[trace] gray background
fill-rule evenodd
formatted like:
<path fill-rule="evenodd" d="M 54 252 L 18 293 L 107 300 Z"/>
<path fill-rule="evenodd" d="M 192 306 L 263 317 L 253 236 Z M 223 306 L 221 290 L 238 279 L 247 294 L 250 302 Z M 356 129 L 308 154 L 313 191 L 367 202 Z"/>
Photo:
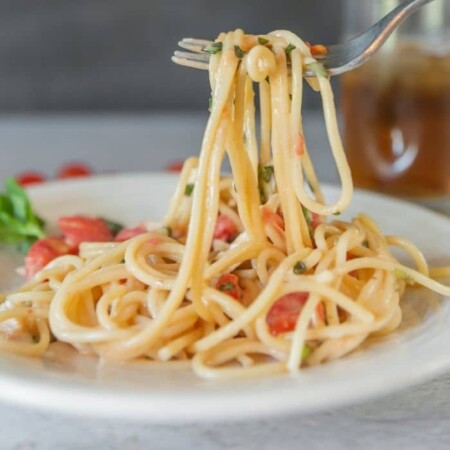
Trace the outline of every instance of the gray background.
<path fill-rule="evenodd" d="M 296 32 L 311 42 L 334 43 L 341 35 L 343 0 L 169 0 L 0 0 L 0 112 L 61 112 L 138 111 L 204 109 L 209 96 L 206 74 L 181 68 L 171 63 L 170 58 L 180 37 L 191 36 L 212 38 L 220 31 L 241 27 L 252 33 L 265 32 L 279 28 L 286 28 Z M 316 106 L 318 100 L 308 91 L 306 106 Z"/>

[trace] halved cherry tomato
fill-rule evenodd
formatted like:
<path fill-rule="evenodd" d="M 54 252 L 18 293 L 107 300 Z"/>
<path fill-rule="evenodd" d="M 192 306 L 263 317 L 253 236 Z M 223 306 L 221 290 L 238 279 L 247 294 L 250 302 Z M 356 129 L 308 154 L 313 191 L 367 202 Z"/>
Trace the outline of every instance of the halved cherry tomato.
<path fill-rule="evenodd" d="M 281 333 L 292 331 L 295 329 L 296 323 L 302 309 L 309 297 L 309 293 L 305 292 L 295 292 L 286 294 L 276 300 L 269 310 L 266 317 L 266 321 L 272 335 L 276 336 Z"/>
<path fill-rule="evenodd" d="M 306 43 L 310 50 L 312 55 L 315 56 L 322 56 L 327 54 L 329 52 L 328 51 L 327 47 L 321 44 L 317 44 L 313 45 L 308 42 L 306 42 Z"/>
<path fill-rule="evenodd" d="M 300 132 L 297 139 L 296 149 L 295 150 L 297 155 L 301 157 L 302 156 L 303 156 L 305 150 L 304 149 L 304 138 L 302 134 Z"/>
<path fill-rule="evenodd" d="M 239 286 L 239 278 L 234 274 L 229 273 L 220 277 L 216 284 L 216 289 L 217 289 L 236 299 L 236 300 L 240 300 L 241 296 L 241 290 Z"/>
<path fill-rule="evenodd" d="M 238 229 L 236 225 L 227 215 L 223 214 L 219 214 L 216 223 L 214 233 L 214 239 L 221 240 L 228 242 L 232 241 L 234 237 L 238 234 Z"/>
<path fill-rule="evenodd" d="M 285 225 L 284 223 L 284 219 L 278 214 L 274 212 L 268 207 L 263 207 L 261 211 L 262 215 L 263 221 L 269 224 L 276 226 L 281 229 L 284 229 Z"/>
<path fill-rule="evenodd" d="M 170 163 L 166 166 L 165 170 L 169 172 L 173 172 L 176 173 L 181 172 L 182 168 L 183 168 L 184 162 L 183 160 L 178 160 L 180 161 L 175 161 L 171 163 Z"/>
<path fill-rule="evenodd" d="M 76 253 L 76 249 L 65 242 L 63 238 L 59 237 L 50 237 L 48 238 L 44 238 L 37 241 L 32 245 L 25 259 L 25 276 L 29 279 L 46 266 L 51 261 L 60 256 Z"/>
<path fill-rule="evenodd" d="M 92 172 L 91 168 L 87 165 L 83 163 L 68 163 L 59 170 L 57 174 L 57 178 L 64 179 L 82 177 L 91 176 Z"/>
<path fill-rule="evenodd" d="M 17 183 L 24 187 L 30 185 L 45 182 L 46 178 L 44 175 L 38 172 L 32 171 L 27 171 L 29 172 L 24 172 L 16 176 L 16 179 Z"/>
<path fill-rule="evenodd" d="M 105 221 L 101 219 L 82 216 L 73 216 L 71 217 L 63 217 L 58 220 L 58 224 L 65 239 L 68 244 L 78 247 L 81 242 L 104 242 L 113 241 L 114 238 Z"/>
<path fill-rule="evenodd" d="M 319 225 L 321 224 L 322 220 L 320 215 L 316 213 L 312 212 L 311 211 L 312 220 L 311 225 L 313 228 L 314 229 Z"/>
<path fill-rule="evenodd" d="M 134 228 L 125 228 L 120 231 L 115 237 L 115 241 L 119 242 L 123 242 L 132 238 L 139 235 L 147 232 L 147 229 L 142 225 L 141 225 Z"/>

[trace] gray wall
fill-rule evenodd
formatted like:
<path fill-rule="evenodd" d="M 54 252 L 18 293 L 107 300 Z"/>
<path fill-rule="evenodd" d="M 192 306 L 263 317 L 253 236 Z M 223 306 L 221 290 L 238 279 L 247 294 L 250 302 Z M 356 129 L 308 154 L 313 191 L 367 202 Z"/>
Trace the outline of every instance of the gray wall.
<path fill-rule="evenodd" d="M 206 74 L 178 67 L 169 61 L 179 39 L 184 36 L 213 37 L 220 31 L 241 27 L 247 31 L 257 33 L 279 28 L 291 29 L 312 42 L 333 43 L 340 37 L 341 0 L 146 0 L 0 0 L 0 112 L 135 110 L 176 109 L 199 109 L 205 107 L 209 95 Z M 316 106 L 314 96 L 307 96 L 307 106 Z"/>

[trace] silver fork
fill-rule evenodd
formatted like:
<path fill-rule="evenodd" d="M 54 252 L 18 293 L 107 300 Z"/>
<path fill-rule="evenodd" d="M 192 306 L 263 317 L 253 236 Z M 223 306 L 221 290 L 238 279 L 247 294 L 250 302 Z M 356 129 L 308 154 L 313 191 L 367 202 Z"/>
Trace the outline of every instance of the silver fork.
<path fill-rule="evenodd" d="M 330 75 L 338 75 L 351 70 L 361 65 L 373 55 L 383 44 L 391 34 L 404 20 L 421 7 L 434 0 L 406 0 L 381 19 L 368 29 L 345 43 L 328 46 L 326 55 L 316 57 L 325 67 Z M 181 65 L 199 69 L 207 70 L 210 55 L 204 50 L 215 43 L 209 40 L 190 38 L 185 38 L 177 44 L 182 48 L 189 51 L 175 51 L 171 61 Z M 315 76 L 315 73 L 306 70 L 305 76 Z"/>

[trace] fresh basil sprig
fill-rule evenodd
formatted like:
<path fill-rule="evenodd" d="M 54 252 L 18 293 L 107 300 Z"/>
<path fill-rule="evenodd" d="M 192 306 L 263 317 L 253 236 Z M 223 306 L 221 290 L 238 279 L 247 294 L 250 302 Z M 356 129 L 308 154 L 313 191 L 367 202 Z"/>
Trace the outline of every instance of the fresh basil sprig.
<path fill-rule="evenodd" d="M 4 193 L 0 194 L 0 243 L 12 245 L 16 245 L 19 251 L 23 253 L 27 253 L 31 245 L 37 240 L 45 236 L 44 228 L 45 224 L 44 220 L 34 213 L 28 197 L 25 191 L 13 178 L 6 180 L 4 187 Z"/>

